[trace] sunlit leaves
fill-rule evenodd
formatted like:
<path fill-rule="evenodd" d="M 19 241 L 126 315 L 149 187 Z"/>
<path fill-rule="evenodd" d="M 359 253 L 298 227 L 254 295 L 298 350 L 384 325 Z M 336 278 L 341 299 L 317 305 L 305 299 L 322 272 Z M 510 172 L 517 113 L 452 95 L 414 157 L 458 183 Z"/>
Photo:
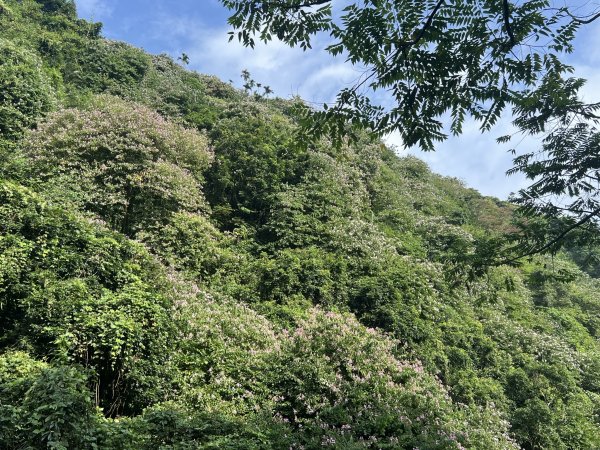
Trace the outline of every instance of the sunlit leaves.
<path fill-rule="evenodd" d="M 165 346 L 171 327 L 168 322 L 170 301 L 160 285 L 165 283 L 165 277 L 150 256 L 141 246 L 65 210 L 48 204 L 28 189 L 9 183 L 0 183 L 0 284 L 0 320 L 4 326 L 0 344 L 3 350 L 10 346 L 24 346 L 43 358 L 52 358 L 64 364 L 79 364 L 95 371 L 94 387 L 97 392 L 96 401 L 108 416 L 117 414 L 126 409 L 138 409 L 150 401 L 164 398 L 167 391 L 161 390 Z"/>

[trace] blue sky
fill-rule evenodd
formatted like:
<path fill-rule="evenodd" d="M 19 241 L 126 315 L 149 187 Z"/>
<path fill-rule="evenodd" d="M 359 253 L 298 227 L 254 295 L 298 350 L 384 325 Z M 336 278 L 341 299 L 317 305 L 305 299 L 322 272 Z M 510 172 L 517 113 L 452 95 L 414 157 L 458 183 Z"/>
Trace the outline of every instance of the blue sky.
<path fill-rule="evenodd" d="M 216 75 L 225 81 L 232 80 L 239 87 L 241 69 L 248 69 L 255 80 L 271 86 L 279 97 L 299 95 L 306 100 L 319 104 L 332 101 L 338 89 L 357 79 L 360 73 L 341 58 L 334 58 L 322 51 L 328 42 L 317 40 L 312 51 L 303 52 L 299 49 L 291 49 L 278 42 L 257 46 L 254 50 L 244 48 L 236 42 L 228 42 L 227 11 L 218 0 L 75 0 L 80 17 L 104 22 L 104 35 L 108 38 L 125 41 L 153 53 L 168 53 L 176 58 L 184 52 L 190 56 L 190 68 L 203 73 Z M 463 135 L 440 144 L 435 152 L 424 153 L 414 149 L 409 152 L 425 160 L 435 172 L 458 178 L 484 194 L 506 199 L 509 194 L 528 184 L 524 178 L 519 176 L 506 177 L 505 173 L 511 166 L 511 156 L 507 151 L 515 144 L 497 145 L 494 138 L 508 133 L 511 129 L 509 119 L 501 122 L 489 133 L 482 135 L 474 123 L 465 124 Z M 575 74 L 589 80 L 584 92 L 587 101 L 600 101 L 600 22 L 586 27 L 577 38 L 575 53 L 568 60 L 577 69 Z M 518 144 L 517 150 L 523 152 L 539 144 L 530 138 Z M 391 136 L 386 140 L 397 147 L 399 154 L 407 154 L 397 136 Z M 590 8 L 598 3 L 586 1 Z"/>

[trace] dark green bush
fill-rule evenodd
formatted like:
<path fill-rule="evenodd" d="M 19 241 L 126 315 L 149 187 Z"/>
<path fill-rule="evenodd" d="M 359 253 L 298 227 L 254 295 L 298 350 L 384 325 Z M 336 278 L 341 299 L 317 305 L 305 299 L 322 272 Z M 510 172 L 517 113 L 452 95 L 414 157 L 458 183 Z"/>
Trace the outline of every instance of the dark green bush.
<path fill-rule="evenodd" d="M 44 71 L 42 64 L 36 55 L 11 42 L 0 38 L 0 150 L 19 138 L 25 130 L 35 125 L 42 115 L 51 110 L 55 105 L 54 93 L 49 78 Z"/>
<path fill-rule="evenodd" d="M 94 39 L 81 42 L 76 46 L 70 47 L 66 59 L 62 65 L 64 81 L 74 86 L 79 90 L 89 90 L 94 93 L 109 93 L 123 95 L 129 95 L 139 89 L 141 83 L 146 73 L 150 69 L 151 57 L 144 52 L 123 42 Z"/>
<path fill-rule="evenodd" d="M 207 174 L 207 196 L 223 225 L 228 228 L 241 219 L 260 224 L 264 222 L 268 213 L 271 197 L 280 190 L 284 183 L 294 181 L 302 167 L 298 165 L 303 155 L 295 153 L 291 140 L 292 127 L 288 119 L 280 115 L 274 115 L 259 104 L 247 102 L 230 106 L 222 115 L 209 135 L 214 142 L 215 162 Z"/>
<path fill-rule="evenodd" d="M 20 352 L 8 352 L 0 356 L 0 445 L 3 449 L 14 450 L 25 448 L 47 448 L 68 450 L 72 448 L 91 449 L 95 441 L 96 412 L 93 406 L 92 395 L 87 386 L 88 378 L 83 372 L 75 367 L 58 366 L 52 367 L 45 363 L 33 359 L 27 354 Z"/>
<path fill-rule="evenodd" d="M 76 15 L 75 0 L 34 0 L 38 3 L 42 5 L 42 11 L 49 13 L 57 13 L 67 15 L 67 16 L 75 19 Z"/>
<path fill-rule="evenodd" d="M 142 248 L 121 236 L 107 231 L 59 208 L 46 205 L 39 197 L 24 188 L 5 182 L 0 184 L 0 307 L 0 323 L 4 324 L 0 340 L 0 350 L 12 347 L 26 348 L 43 358 L 56 359 L 64 364 L 73 363 L 92 369 L 95 375 L 93 382 L 99 404 L 108 415 L 138 410 L 169 395 L 169 375 L 165 363 L 169 358 L 167 352 L 173 324 L 170 319 L 171 302 L 167 283 L 156 263 Z"/>

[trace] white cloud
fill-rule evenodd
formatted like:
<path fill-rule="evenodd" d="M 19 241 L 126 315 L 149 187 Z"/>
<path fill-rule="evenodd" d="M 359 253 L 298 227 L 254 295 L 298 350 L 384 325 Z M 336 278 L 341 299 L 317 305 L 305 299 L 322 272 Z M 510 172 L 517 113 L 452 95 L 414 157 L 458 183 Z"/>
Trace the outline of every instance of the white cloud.
<path fill-rule="evenodd" d="M 530 184 L 524 175 L 518 174 L 509 177 L 504 174 L 512 167 L 513 155 L 507 151 L 516 146 L 517 155 L 537 150 L 542 146 L 540 140 L 532 137 L 524 138 L 516 136 L 510 144 L 498 144 L 494 138 L 514 132 L 509 114 L 505 115 L 491 131 L 483 134 L 479 130 L 477 124 L 472 120 L 465 123 L 463 134 L 457 137 L 450 137 L 447 141 L 437 144 L 435 152 L 424 152 L 414 149 L 406 150 L 398 133 L 394 133 L 386 138 L 386 143 L 396 146 L 400 154 L 413 154 L 428 163 L 433 171 L 439 173 L 461 179 L 469 186 L 475 188 L 484 194 L 505 198 L 510 194 Z M 591 103 L 600 102 L 600 22 L 583 31 L 575 44 L 576 53 L 569 57 L 568 62 L 574 66 L 575 71 L 573 75 L 588 80 L 581 92 L 584 101 Z"/>
<path fill-rule="evenodd" d="M 112 12 L 113 6 L 109 0 L 76 0 L 76 6 L 79 17 L 84 18 L 89 20 L 93 20 L 97 21 L 103 18 L 109 17 Z"/>
<path fill-rule="evenodd" d="M 399 155 L 413 155 L 425 161 L 434 172 L 459 179 L 464 182 L 466 186 L 474 188 L 486 195 L 507 199 L 510 194 L 526 186 L 528 182 L 522 174 L 507 176 L 505 172 L 513 166 L 512 161 L 513 155 L 508 151 L 516 145 L 518 152 L 525 152 L 537 144 L 532 138 L 526 139 L 521 142 L 517 139 L 511 144 L 498 144 L 495 139 L 502 135 L 508 134 L 513 131 L 509 119 L 505 118 L 490 131 L 482 134 L 479 128 L 479 124 L 472 120 L 467 120 L 463 127 L 463 134 L 457 137 L 451 135 L 447 140 L 436 145 L 436 150 L 432 152 L 424 152 L 416 148 L 406 149 L 398 132 L 392 133 L 385 138 L 386 144 L 394 147 Z"/>
<path fill-rule="evenodd" d="M 224 80 L 233 80 L 236 85 L 240 84 L 240 74 L 243 69 L 247 69 L 255 80 L 272 87 L 277 95 L 285 98 L 298 95 L 311 102 L 320 103 L 332 101 L 340 86 L 354 81 L 359 75 L 349 64 L 344 63 L 340 58 L 333 58 L 322 50 L 325 45 L 317 39 L 314 43 L 315 49 L 306 52 L 299 48 L 291 48 L 279 40 L 270 41 L 267 45 L 257 41 L 255 49 L 244 47 L 236 38 L 229 42 L 228 27 L 212 28 L 204 27 L 198 20 L 175 17 L 164 17 L 155 23 L 155 33 L 170 47 L 166 50 L 175 57 L 185 52 L 190 58 L 190 68 L 203 73 L 213 74 Z"/>
<path fill-rule="evenodd" d="M 300 90 L 306 100 L 319 104 L 333 102 L 340 86 L 349 85 L 356 80 L 359 75 L 350 64 L 340 62 L 338 63 L 333 62 L 325 65 L 309 74 L 308 78 L 301 84 Z M 325 59 L 331 61 L 330 57 Z"/>

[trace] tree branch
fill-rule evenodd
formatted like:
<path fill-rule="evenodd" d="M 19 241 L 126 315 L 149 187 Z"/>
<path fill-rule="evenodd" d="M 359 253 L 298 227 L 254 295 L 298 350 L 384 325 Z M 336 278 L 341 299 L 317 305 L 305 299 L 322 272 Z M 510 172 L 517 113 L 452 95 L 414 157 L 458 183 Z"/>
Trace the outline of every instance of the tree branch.
<path fill-rule="evenodd" d="M 590 16 L 586 19 L 572 15 L 569 11 L 566 11 L 567 13 L 572 19 L 580 24 L 589 24 L 600 18 L 600 12 L 597 13 L 591 16 Z"/>
<path fill-rule="evenodd" d="M 503 5 L 503 16 L 505 28 L 510 40 L 509 42 L 511 47 L 515 46 L 516 40 L 512 28 L 510 21 L 510 17 L 509 0 L 503 0 L 502 7 Z"/>
<path fill-rule="evenodd" d="M 432 11 L 424 25 L 419 32 L 412 41 L 405 43 L 404 47 L 406 48 L 410 46 L 415 45 L 422 39 L 425 33 L 431 26 L 435 16 L 439 10 L 444 4 L 446 0 L 438 0 L 437 4 Z"/>
<path fill-rule="evenodd" d="M 273 1 L 254 1 L 254 8 L 258 8 L 262 6 L 273 7 L 283 9 L 299 9 L 307 7 L 322 5 L 330 2 L 333 0 L 309 0 L 303 3 L 293 4 L 285 3 Z"/>
<path fill-rule="evenodd" d="M 435 16 L 444 4 L 446 0 L 439 0 L 436 4 L 423 26 L 411 41 L 404 41 L 398 46 L 398 50 L 405 51 L 409 48 L 419 43 L 424 36 L 426 32 L 432 25 Z M 361 87 L 371 78 L 377 74 L 373 70 L 369 75 L 353 87 L 354 92 Z M 382 80 L 393 68 L 389 68 L 385 73 L 378 76 Z M 398 53 L 397 52 L 387 57 L 385 62 L 389 63 L 394 55 Z"/>
<path fill-rule="evenodd" d="M 557 236 L 545 244 L 541 247 L 537 249 L 531 250 L 527 252 L 516 257 L 505 260 L 500 261 L 494 264 L 499 265 L 509 264 L 515 262 L 520 259 L 537 254 L 541 253 L 550 248 L 565 238 L 569 233 L 583 225 L 588 222 L 594 217 L 600 215 L 600 207 L 587 215 L 577 222 L 566 229 Z"/>

